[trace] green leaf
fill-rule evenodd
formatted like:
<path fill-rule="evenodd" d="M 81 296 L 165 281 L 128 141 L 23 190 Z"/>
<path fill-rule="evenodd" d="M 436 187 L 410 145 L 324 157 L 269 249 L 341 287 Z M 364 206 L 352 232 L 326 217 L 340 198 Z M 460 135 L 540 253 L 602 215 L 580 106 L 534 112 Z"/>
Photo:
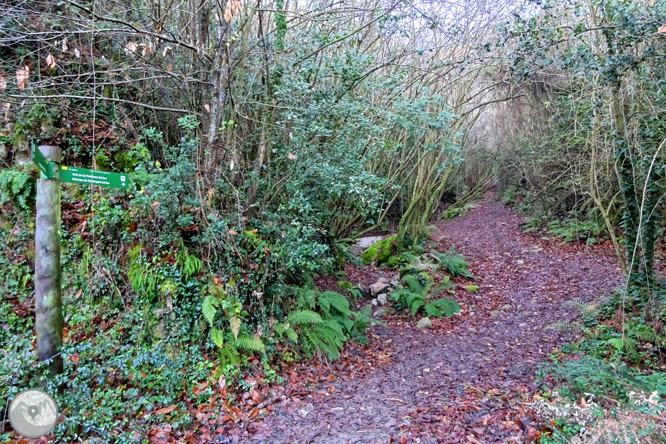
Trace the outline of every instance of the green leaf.
<path fill-rule="evenodd" d="M 222 331 L 217 329 L 213 328 L 210 333 L 214 343 L 219 347 L 222 348 L 224 344 L 224 335 Z"/>
<path fill-rule="evenodd" d="M 623 347 L 624 344 L 622 339 L 620 338 L 612 338 L 608 340 L 608 343 L 612 345 L 614 347 L 619 351 L 621 351 Z"/>
<path fill-rule="evenodd" d="M 202 311 L 204 316 L 211 326 L 217 312 L 217 308 L 220 304 L 219 300 L 213 295 L 208 295 L 204 300 L 202 306 Z"/>

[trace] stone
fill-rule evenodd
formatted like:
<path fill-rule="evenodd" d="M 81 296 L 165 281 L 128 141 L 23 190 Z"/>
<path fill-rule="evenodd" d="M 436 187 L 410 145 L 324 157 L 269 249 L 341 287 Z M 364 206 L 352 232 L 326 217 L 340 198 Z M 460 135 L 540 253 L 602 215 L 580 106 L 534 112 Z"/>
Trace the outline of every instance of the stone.
<path fill-rule="evenodd" d="M 351 254 L 355 257 L 359 257 L 363 251 L 370 247 L 375 243 L 384 239 L 384 236 L 373 236 L 369 237 L 364 237 L 357 239 L 356 243 L 351 246 L 349 250 Z"/>
<path fill-rule="evenodd" d="M 387 302 L 387 297 L 386 293 L 381 293 L 383 294 L 379 294 L 376 299 L 381 305 L 385 305 Z"/>
<path fill-rule="evenodd" d="M 378 304 L 378 303 L 377 299 L 372 299 L 371 303 L 373 306 L 377 306 Z"/>
<path fill-rule="evenodd" d="M 469 327 L 467 330 L 469 331 L 467 332 L 474 333 L 478 333 L 478 330 L 477 329 L 473 327 Z"/>
<path fill-rule="evenodd" d="M 422 329 L 426 329 L 432 326 L 431 320 L 427 317 L 423 317 L 417 324 L 417 328 Z"/>
<path fill-rule="evenodd" d="M 380 294 L 385 290 L 390 287 L 390 285 L 384 277 L 378 279 L 378 281 L 371 285 L 369 287 L 370 294 L 373 296 L 376 296 Z"/>
<path fill-rule="evenodd" d="M 314 407 L 312 403 L 308 403 L 302 408 L 298 410 L 298 414 L 302 417 L 304 418 L 314 411 Z"/>
<path fill-rule="evenodd" d="M 509 304 L 502 306 L 502 310 L 511 310 L 512 308 L 513 307 Z"/>
<path fill-rule="evenodd" d="M 378 308 L 373 314 L 374 317 L 377 318 L 385 315 L 386 313 L 386 309 L 384 308 Z"/>

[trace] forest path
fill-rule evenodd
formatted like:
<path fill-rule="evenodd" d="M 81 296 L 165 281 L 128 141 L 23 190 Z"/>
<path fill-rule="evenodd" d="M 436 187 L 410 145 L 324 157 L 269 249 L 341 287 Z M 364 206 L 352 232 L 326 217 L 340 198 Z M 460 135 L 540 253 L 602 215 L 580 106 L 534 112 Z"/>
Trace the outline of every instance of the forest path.
<path fill-rule="evenodd" d="M 470 269 L 478 279 L 479 290 L 476 294 L 463 290 L 469 282 L 460 282 L 455 294 L 462 308 L 462 316 L 433 321 L 433 328 L 423 331 L 414 327 L 418 318 L 388 316 L 387 327 L 373 327 L 374 343 L 387 349 L 391 359 L 386 363 L 367 363 L 373 369 L 361 374 L 349 374 L 314 388 L 309 396 L 292 396 L 267 417 L 259 432 L 244 442 L 344 444 L 349 443 L 385 443 L 390 442 L 453 443 L 530 442 L 529 434 L 535 432 L 529 410 L 519 402 L 534 392 L 535 366 L 548 359 L 549 352 L 573 337 L 543 327 L 574 317 L 576 312 L 562 303 L 567 300 L 594 300 L 620 285 L 621 274 L 609 246 L 560 246 L 557 240 L 547 240 L 523 233 L 519 226 L 525 219 L 493 199 L 484 198 L 469 212 L 450 221 L 437 221 L 438 230 L 433 237 L 433 246 L 444 253 L 452 245 L 470 261 Z"/>

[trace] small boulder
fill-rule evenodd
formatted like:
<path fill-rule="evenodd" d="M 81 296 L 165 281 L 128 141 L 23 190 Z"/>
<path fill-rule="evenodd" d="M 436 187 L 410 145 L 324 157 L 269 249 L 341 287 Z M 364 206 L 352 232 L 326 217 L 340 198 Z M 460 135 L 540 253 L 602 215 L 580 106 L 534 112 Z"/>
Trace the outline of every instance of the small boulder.
<path fill-rule="evenodd" d="M 390 288 L 390 284 L 384 277 L 378 279 L 378 281 L 373 284 L 369 286 L 369 290 L 371 294 L 371 295 L 376 296 L 380 294 L 385 290 L 389 288 Z"/>
<path fill-rule="evenodd" d="M 423 317 L 417 324 L 417 328 L 422 329 L 426 329 L 431 327 L 432 325 L 431 320 L 427 317 Z"/>
<path fill-rule="evenodd" d="M 384 308 L 379 308 L 373 313 L 373 317 L 378 318 L 384 316 L 386 313 L 386 309 Z"/>
<path fill-rule="evenodd" d="M 298 414 L 302 417 L 304 418 L 314 411 L 314 407 L 312 403 L 308 403 L 302 408 L 298 410 Z"/>
<path fill-rule="evenodd" d="M 386 293 L 382 293 L 378 295 L 376 299 L 381 305 L 385 305 L 387 302 L 387 297 Z"/>
<path fill-rule="evenodd" d="M 382 236 L 374 236 L 370 237 L 364 237 L 357 239 L 356 243 L 351 246 L 349 252 L 355 257 L 359 257 L 363 252 L 365 250 L 377 242 L 382 240 L 385 238 Z"/>

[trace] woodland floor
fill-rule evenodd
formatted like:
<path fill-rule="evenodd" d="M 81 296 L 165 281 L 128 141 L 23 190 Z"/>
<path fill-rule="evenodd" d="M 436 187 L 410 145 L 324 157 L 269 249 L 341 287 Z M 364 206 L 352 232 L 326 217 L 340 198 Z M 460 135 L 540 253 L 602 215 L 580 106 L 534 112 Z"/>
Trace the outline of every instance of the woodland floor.
<path fill-rule="evenodd" d="M 532 442 L 539 428 L 538 421 L 526 404 L 538 389 L 535 379 L 536 364 L 548 360 L 549 353 L 574 337 L 544 327 L 575 317 L 575 311 L 562 303 L 572 299 L 589 301 L 608 294 L 621 283 L 621 275 L 610 246 L 559 245 L 559 241 L 525 233 L 518 227 L 525 219 L 488 196 L 469 212 L 452 220 L 437 222 L 438 231 L 432 237 L 433 247 L 445 253 L 452 244 L 466 257 L 479 287 L 477 294 L 463 290 L 468 281 L 459 281 L 455 296 L 462 308 L 462 316 L 433 321 L 432 329 L 422 331 L 414 327 L 418 318 L 390 315 L 382 318 L 387 326 L 374 326 L 370 333 L 370 346 L 351 347 L 340 360 L 330 364 L 311 362 L 293 368 L 286 385 L 277 389 L 282 401 L 271 406 L 271 413 L 243 431 L 231 430 L 232 435 L 212 437 L 212 442 L 320 443 L 325 444 L 365 443 L 458 443 Z M 349 268 L 349 280 L 371 285 L 381 274 L 391 277 L 388 271 L 371 268 Z"/>

